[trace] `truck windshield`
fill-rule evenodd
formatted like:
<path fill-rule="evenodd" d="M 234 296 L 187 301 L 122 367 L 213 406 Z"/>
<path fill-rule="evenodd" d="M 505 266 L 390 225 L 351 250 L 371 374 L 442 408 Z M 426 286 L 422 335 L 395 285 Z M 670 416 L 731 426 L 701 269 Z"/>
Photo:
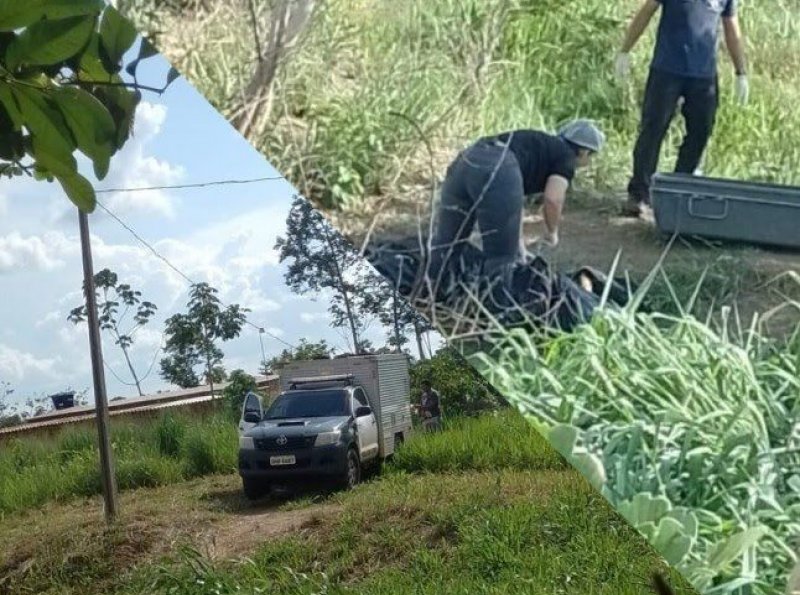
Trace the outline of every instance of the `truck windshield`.
<path fill-rule="evenodd" d="M 316 391 L 294 391 L 280 395 L 269 408 L 265 414 L 264 419 L 274 420 L 278 419 L 320 417 L 342 417 L 350 415 L 346 390 L 318 390 Z"/>

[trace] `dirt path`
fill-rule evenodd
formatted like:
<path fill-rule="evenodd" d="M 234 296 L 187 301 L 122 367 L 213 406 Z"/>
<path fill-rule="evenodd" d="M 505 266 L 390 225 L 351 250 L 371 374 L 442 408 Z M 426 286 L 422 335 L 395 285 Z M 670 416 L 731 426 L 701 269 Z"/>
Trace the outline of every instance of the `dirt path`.
<path fill-rule="evenodd" d="M 290 535 L 294 535 L 319 525 L 327 518 L 335 516 L 341 509 L 339 505 L 324 504 L 296 510 L 281 510 L 274 507 L 246 510 L 234 515 L 223 517 L 200 536 L 200 542 L 205 545 L 208 555 L 213 559 L 227 559 L 234 558 L 253 552 L 260 544 L 273 539 Z"/>

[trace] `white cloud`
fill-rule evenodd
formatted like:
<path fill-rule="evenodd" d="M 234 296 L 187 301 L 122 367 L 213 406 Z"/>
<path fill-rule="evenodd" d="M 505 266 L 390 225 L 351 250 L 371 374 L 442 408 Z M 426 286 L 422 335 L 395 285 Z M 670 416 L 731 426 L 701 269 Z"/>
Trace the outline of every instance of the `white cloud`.
<path fill-rule="evenodd" d="M 148 145 L 159 135 L 167 115 L 167 106 L 141 102 L 137 108 L 133 136 L 114 159 L 110 173 L 102 184 L 102 188 L 142 188 L 171 185 L 180 181 L 184 175 L 184 169 L 147 154 Z M 135 192 L 115 193 L 101 198 L 106 206 L 119 216 L 141 215 L 152 215 L 171 218 L 175 216 L 175 198 L 162 189 Z"/>
<path fill-rule="evenodd" d="M 304 312 L 300 314 L 300 319 L 305 323 L 310 324 L 322 321 L 326 321 L 328 318 L 328 313 L 312 313 Z"/>
<path fill-rule="evenodd" d="M 52 324 L 62 322 L 66 319 L 66 315 L 62 315 L 62 313 L 58 311 L 51 311 L 41 318 L 35 323 L 35 328 L 40 328 L 48 326 Z"/>
<path fill-rule="evenodd" d="M 61 254 L 60 249 L 63 245 L 58 239 L 58 234 L 45 234 L 45 236 L 32 236 L 24 237 L 16 231 L 6 236 L 0 237 L 0 274 L 18 271 L 49 271 L 64 265 L 63 261 L 59 258 Z"/>
<path fill-rule="evenodd" d="M 38 358 L 32 354 L 20 351 L 10 347 L 4 344 L 0 344 L 0 377 L 13 383 L 25 380 L 30 375 L 43 375 L 49 377 L 54 377 L 54 368 L 58 362 L 57 358 Z"/>

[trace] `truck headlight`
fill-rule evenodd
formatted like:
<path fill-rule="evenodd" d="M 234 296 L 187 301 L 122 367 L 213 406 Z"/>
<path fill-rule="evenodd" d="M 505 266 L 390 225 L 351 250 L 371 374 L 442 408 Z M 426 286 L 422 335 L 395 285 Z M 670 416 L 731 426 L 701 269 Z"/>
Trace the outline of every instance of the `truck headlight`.
<path fill-rule="evenodd" d="M 252 437 L 240 437 L 239 442 L 239 448 L 245 450 L 251 450 L 255 449 L 254 441 Z"/>
<path fill-rule="evenodd" d="M 341 436 L 341 431 L 336 431 L 332 432 L 329 432 L 318 434 L 315 442 L 315 446 L 322 446 L 336 444 L 339 440 Z"/>

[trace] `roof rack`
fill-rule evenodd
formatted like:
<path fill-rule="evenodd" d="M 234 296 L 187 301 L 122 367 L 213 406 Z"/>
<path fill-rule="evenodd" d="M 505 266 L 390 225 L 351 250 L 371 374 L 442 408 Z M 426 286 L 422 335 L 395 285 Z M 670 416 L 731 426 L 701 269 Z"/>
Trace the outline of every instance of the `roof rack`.
<path fill-rule="evenodd" d="M 338 375 L 334 375 L 307 377 L 292 378 L 289 382 L 289 389 L 294 390 L 300 386 L 317 385 L 323 384 L 326 385 L 340 383 L 346 386 L 352 385 L 354 380 L 354 374 L 340 374 Z"/>

